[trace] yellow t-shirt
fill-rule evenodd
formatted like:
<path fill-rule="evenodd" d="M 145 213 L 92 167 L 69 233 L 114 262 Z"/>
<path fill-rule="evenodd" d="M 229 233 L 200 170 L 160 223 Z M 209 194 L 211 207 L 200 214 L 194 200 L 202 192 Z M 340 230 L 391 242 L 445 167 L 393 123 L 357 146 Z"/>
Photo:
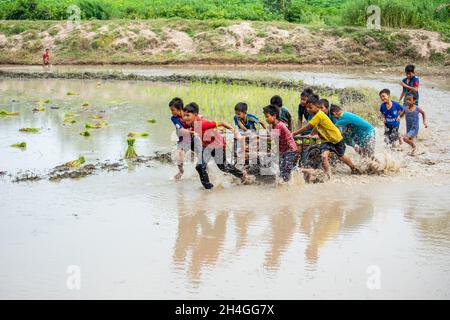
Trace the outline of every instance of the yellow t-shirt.
<path fill-rule="evenodd" d="M 309 124 L 316 128 L 320 135 L 328 142 L 335 144 L 339 142 L 343 139 L 342 135 L 338 128 L 336 127 L 325 113 L 319 110 L 313 117 L 309 122 Z"/>

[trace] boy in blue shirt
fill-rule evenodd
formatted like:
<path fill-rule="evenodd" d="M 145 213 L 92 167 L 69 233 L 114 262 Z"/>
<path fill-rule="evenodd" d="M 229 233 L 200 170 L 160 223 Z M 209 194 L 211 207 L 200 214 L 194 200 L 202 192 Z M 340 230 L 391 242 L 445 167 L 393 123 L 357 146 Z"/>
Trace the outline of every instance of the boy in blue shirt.
<path fill-rule="evenodd" d="M 263 129 L 265 129 L 265 127 L 264 123 L 258 121 L 260 120 L 253 114 L 247 113 L 248 107 L 246 103 L 241 102 L 237 104 L 236 103 L 235 110 L 234 123 L 240 130 L 244 131 L 244 132 L 249 130 L 254 131 L 256 131 L 256 125 L 260 124 Z"/>
<path fill-rule="evenodd" d="M 417 94 L 416 105 L 417 107 L 419 104 L 419 87 L 420 81 L 419 77 L 415 75 L 415 66 L 413 65 L 407 65 L 405 68 L 406 79 L 405 77 L 400 83 L 402 87 L 402 92 L 399 101 L 403 101 L 403 106 L 407 107 L 406 96 L 409 92 L 414 92 Z"/>
<path fill-rule="evenodd" d="M 380 99 L 383 102 L 380 106 L 380 111 L 382 119 L 385 125 L 385 142 L 393 146 L 397 140 L 399 142 L 399 135 L 400 117 L 404 108 L 397 102 L 391 100 L 390 95 L 390 89 L 384 89 L 379 92 Z"/>
<path fill-rule="evenodd" d="M 368 122 L 362 118 L 350 112 L 344 112 L 341 107 L 335 105 L 331 105 L 330 111 L 333 117 L 338 120 L 334 124 L 339 128 L 346 129 L 350 127 L 351 128 L 350 132 L 348 139 L 346 139 L 346 143 L 354 148 L 361 156 L 366 157 L 373 157 L 375 149 L 375 128 Z"/>

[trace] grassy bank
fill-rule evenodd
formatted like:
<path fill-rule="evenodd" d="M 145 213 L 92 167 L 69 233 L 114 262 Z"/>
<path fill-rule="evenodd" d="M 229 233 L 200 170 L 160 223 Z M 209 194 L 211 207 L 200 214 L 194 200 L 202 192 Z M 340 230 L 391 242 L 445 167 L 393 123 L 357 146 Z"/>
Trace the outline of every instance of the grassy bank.
<path fill-rule="evenodd" d="M 417 62 L 445 64 L 449 61 L 450 43 L 445 42 L 438 33 L 423 30 L 393 29 L 384 29 L 380 31 L 373 31 L 357 27 L 318 27 L 301 25 L 285 22 L 260 22 L 217 20 L 199 20 L 158 19 L 141 21 L 132 20 L 90 21 L 84 22 L 77 28 L 72 28 L 66 22 L 56 21 L 3 21 L 0 27 L 0 63 L 25 64 L 40 64 L 42 50 L 47 47 L 51 49 L 51 62 L 55 64 L 119 64 L 124 63 L 143 64 L 196 63 L 278 63 L 303 64 L 326 64 L 349 65 L 353 64 L 378 65 L 403 65 L 409 62 Z"/>

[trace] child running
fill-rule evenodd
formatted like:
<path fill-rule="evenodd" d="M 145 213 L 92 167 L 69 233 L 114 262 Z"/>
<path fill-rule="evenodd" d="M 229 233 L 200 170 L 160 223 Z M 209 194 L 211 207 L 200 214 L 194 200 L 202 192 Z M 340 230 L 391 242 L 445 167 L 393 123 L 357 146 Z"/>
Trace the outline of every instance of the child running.
<path fill-rule="evenodd" d="M 308 97 L 307 110 L 309 114 L 313 115 L 313 116 L 307 125 L 293 132 L 293 136 L 300 134 L 307 130 L 316 129 L 320 135 L 326 142 L 321 145 L 322 161 L 322 166 L 328 177 L 331 177 L 331 172 L 329 162 L 329 156 L 330 152 L 334 152 L 338 156 L 339 160 L 343 161 L 346 165 L 350 167 L 352 173 L 360 173 L 360 171 L 345 154 L 346 147 L 341 133 L 338 128 L 334 125 L 324 112 L 319 109 L 319 97 L 314 94 Z"/>
<path fill-rule="evenodd" d="M 272 105 L 270 105 L 263 108 L 263 112 L 265 116 L 266 122 L 270 125 L 271 129 L 271 135 L 272 139 L 278 139 L 279 151 L 279 165 L 280 175 L 285 182 L 290 180 L 291 173 L 295 165 L 297 146 L 295 142 L 291 133 L 286 126 L 285 123 L 279 120 L 279 107 Z"/>
<path fill-rule="evenodd" d="M 174 179 L 177 180 L 181 179 L 181 178 L 184 173 L 184 167 L 183 165 L 185 153 L 186 150 L 193 149 L 193 139 L 191 139 L 190 132 L 187 128 L 186 122 L 183 119 L 183 102 L 181 98 L 175 97 L 169 103 L 169 107 L 172 115 L 171 120 L 174 125 L 176 129 L 176 133 L 178 137 L 177 148 L 177 163 L 179 172 L 175 175 Z"/>
<path fill-rule="evenodd" d="M 264 130 L 266 128 L 265 127 L 264 123 L 260 122 L 259 121 L 258 117 L 252 114 L 248 113 L 247 114 L 248 107 L 246 103 L 241 102 L 237 104 L 236 103 L 235 110 L 234 122 L 237 127 L 244 132 L 249 131 L 247 130 L 256 131 L 256 127 L 259 123 Z"/>
<path fill-rule="evenodd" d="M 228 124 L 223 122 L 209 121 L 199 117 L 199 107 L 194 101 L 184 107 L 184 119 L 189 129 L 200 138 L 202 144 L 198 156 L 198 163 L 196 167 L 201 182 L 205 189 L 211 189 L 215 186 L 210 182 L 207 170 L 207 165 L 212 156 L 216 164 L 219 169 L 224 172 L 229 173 L 240 179 L 245 183 L 247 182 L 247 175 L 246 171 L 241 171 L 231 164 L 227 163 L 226 156 L 226 145 L 224 137 L 214 129 L 218 127 L 224 127 L 236 133 L 238 133 L 233 127 Z"/>
<path fill-rule="evenodd" d="M 400 116 L 403 110 L 399 103 L 391 100 L 390 95 L 390 89 L 384 89 L 379 92 L 379 95 L 382 102 L 380 106 L 380 113 L 385 125 L 385 142 L 389 145 L 394 146 L 397 140 L 399 142 L 399 136 Z"/>
<path fill-rule="evenodd" d="M 405 77 L 400 83 L 402 87 L 402 92 L 399 100 L 400 102 L 403 98 L 403 106 L 407 107 L 406 96 L 409 92 L 413 92 L 417 93 L 416 105 L 419 105 L 419 87 L 420 81 L 419 77 L 415 75 L 415 66 L 413 65 L 407 65 L 405 68 L 406 79 Z"/>
<path fill-rule="evenodd" d="M 405 142 L 411 146 L 412 148 L 410 155 L 415 155 L 416 150 L 416 146 L 414 141 L 418 134 L 419 130 L 419 112 L 422 116 L 425 129 L 428 127 L 424 110 L 417 106 L 416 102 L 417 102 L 417 92 L 410 92 L 406 94 L 406 101 L 407 105 L 404 110 L 404 114 L 406 119 L 406 135 L 401 136 L 400 140 Z"/>
<path fill-rule="evenodd" d="M 338 128 L 347 129 L 349 126 L 351 129 L 351 133 L 348 140 L 348 144 L 353 147 L 361 156 L 366 157 L 373 157 L 375 149 L 375 128 L 368 122 L 362 118 L 350 112 L 344 112 L 342 108 L 336 105 L 331 105 L 330 111 L 333 117 L 337 120 L 335 124 Z"/>
<path fill-rule="evenodd" d="M 291 131 L 293 130 L 293 119 L 290 113 L 287 108 L 283 106 L 283 102 L 281 97 L 277 95 L 276 95 L 272 97 L 270 101 L 270 105 L 273 105 L 277 107 L 279 111 L 279 120 L 280 120 L 286 124 L 287 128 Z"/>

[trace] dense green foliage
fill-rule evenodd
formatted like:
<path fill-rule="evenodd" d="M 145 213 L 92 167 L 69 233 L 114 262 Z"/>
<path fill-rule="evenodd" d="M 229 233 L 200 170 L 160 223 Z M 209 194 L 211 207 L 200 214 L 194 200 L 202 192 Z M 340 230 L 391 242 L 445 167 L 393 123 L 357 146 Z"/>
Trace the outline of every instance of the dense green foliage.
<path fill-rule="evenodd" d="M 131 0 L 0 0 L 0 18 L 12 20 L 59 20 L 69 18 L 73 12 L 67 10 L 70 5 L 75 4 L 81 9 L 81 19 L 147 19 L 180 17 L 178 18 L 203 20 L 208 19 L 254 20 L 266 21 L 275 20 L 284 20 L 300 23 L 335 26 L 350 25 L 364 26 L 367 16 L 366 9 L 368 5 L 373 4 L 380 6 L 382 14 L 382 26 L 393 27 L 426 28 L 438 31 L 448 35 L 450 22 L 450 6 L 447 0 L 418 0 L 414 1 L 406 0 L 143 0 L 139 1 Z"/>

